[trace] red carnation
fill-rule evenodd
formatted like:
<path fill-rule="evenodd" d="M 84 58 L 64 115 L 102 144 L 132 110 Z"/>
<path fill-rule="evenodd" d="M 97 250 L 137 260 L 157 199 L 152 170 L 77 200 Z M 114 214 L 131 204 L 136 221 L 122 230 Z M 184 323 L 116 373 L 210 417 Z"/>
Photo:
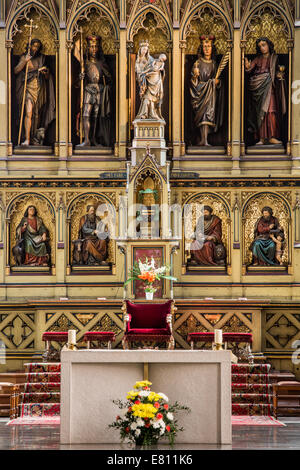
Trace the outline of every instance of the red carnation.
<path fill-rule="evenodd" d="M 132 407 L 131 406 L 128 408 L 128 412 L 131 412 L 132 411 Z"/>
<path fill-rule="evenodd" d="M 154 405 L 154 407 L 158 409 L 160 406 L 159 402 L 155 402 Z"/>
<path fill-rule="evenodd" d="M 150 427 L 150 423 L 145 423 L 145 427 L 148 428 Z"/>
<path fill-rule="evenodd" d="M 126 427 L 125 430 L 126 433 L 129 433 L 130 430 L 129 427 Z"/>
<path fill-rule="evenodd" d="M 169 433 L 171 429 L 169 425 L 167 425 L 166 428 L 166 429 Z"/>
<path fill-rule="evenodd" d="M 163 405 L 165 410 L 168 410 L 169 406 L 168 404 L 165 404 Z"/>
<path fill-rule="evenodd" d="M 139 405 L 141 402 L 138 400 L 137 399 L 134 403 L 137 405 Z"/>
<path fill-rule="evenodd" d="M 163 415 L 160 413 L 159 412 L 156 416 L 158 420 L 163 418 Z"/>

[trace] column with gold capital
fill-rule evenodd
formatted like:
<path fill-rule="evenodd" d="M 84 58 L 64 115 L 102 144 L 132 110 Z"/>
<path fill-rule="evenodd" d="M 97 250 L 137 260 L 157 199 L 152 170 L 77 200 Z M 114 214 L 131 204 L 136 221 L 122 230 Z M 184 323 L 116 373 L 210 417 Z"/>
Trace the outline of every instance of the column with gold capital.
<path fill-rule="evenodd" d="M 66 40 L 66 29 L 60 29 L 60 43 L 58 56 L 59 70 L 59 82 L 58 84 L 59 88 L 58 107 L 59 113 L 58 117 L 59 125 L 58 148 L 59 148 L 59 174 L 63 175 L 67 173 L 67 158 L 69 154 L 69 146 L 71 145 L 69 131 L 69 126 L 71 126 L 69 108 L 71 104 L 69 101 L 69 92 L 68 94 L 71 78 L 70 74 L 69 59 L 70 51 L 72 47 L 72 44 Z M 64 79 L 68 76 L 68 81 Z"/>

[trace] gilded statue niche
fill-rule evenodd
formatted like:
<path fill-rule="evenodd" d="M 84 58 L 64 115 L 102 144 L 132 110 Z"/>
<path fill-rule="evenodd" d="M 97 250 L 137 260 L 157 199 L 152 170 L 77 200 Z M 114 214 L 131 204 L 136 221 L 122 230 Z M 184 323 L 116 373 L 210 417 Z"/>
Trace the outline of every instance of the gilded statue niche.
<path fill-rule="evenodd" d="M 230 256 L 231 236 L 231 225 L 229 209 L 226 203 L 218 196 L 211 194 L 194 195 L 186 201 L 183 210 L 183 226 L 184 242 L 183 265 L 191 269 L 221 269 L 225 270 L 226 265 L 229 269 L 231 262 Z M 204 208 L 204 217 L 207 216 L 207 221 L 204 220 L 204 235 L 205 241 L 203 247 L 205 252 L 203 257 L 201 250 L 194 245 L 195 241 L 195 234 L 202 212 L 202 208 Z M 212 222 L 212 228 L 211 233 L 206 228 L 206 224 L 210 224 L 210 219 Z M 210 241 L 215 245 L 206 247 L 206 241 Z M 192 251 L 198 251 L 200 256 L 193 255 Z M 206 237 L 213 237 L 211 240 Z"/>
<path fill-rule="evenodd" d="M 116 235 L 116 218 L 114 204 L 100 195 L 91 194 L 89 195 L 84 195 L 76 199 L 70 204 L 68 212 L 69 234 L 68 266 L 87 267 L 106 267 L 109 265 L 115 265 L 115 244 L 114 240 Z M 95 209 L 93 216 L 96 230 L 100 229 L 98 224 L 102 224 L 101 220 L 104 220 L 109 234 L 108 243 L 106 238 L 101 238 L 95 237 L 91 237 L 95 239 L 90 250 L 86 248 L 83 241 L 86 236 L 82 230 L 83 219 L 89 214 L 91 206 Z M 90 256 L 90 252 L 96 253 L 96 258 Z M 106 246 L 100 246 L 102 242 Z M 86 250 L 86 257 L 83 251 Z"/>
<path fill-rule="evenodd" d="M 116 101 L 118 81 L 116 77 L 118 64 L 118 44 L 119 36 L 117 26 L 117 22 L 113 20 L 107 4 L 97 6 L 93 4 L 87 4 L 86 8 L 77 12 L 73 12 L 68 22 L 70 26 L 67 33 L 69 40 L 69 60 L 71 64 L 71 77 L 69 77 L 69 93 L 73 96 L 69 108 L 69 118 L 72 124 L 69 130 L 69 154 L 71 154 L 71 141 L 74 146 L 74 153 L 84 155 L 89 152 L 97 154 L 112 153 L 114 143 L 117 148 L 116 124 L 117 106 Z"/>
<path fill-rule="evenodd" d="M 8 216 L 10 222 L 7 227 L 7 234 L 9 241 L 9 251 L 7 254 L 7 267 L 11 266 L 13 270 L 26 268 L 34 271 L 41 268 L 47 268 L 55 266 L 55 246 L 56 228 L 55 213 L 53 207 L 47 199 L 36 194 L 25 194 L 16 198 L 9 207 Z M 26 213 L 31 206 L 36 207 L 36 215 L 41 221 L 47 232 L 46 241 L 46 247 L 49 257 L 46 262 L 41 262 L 39 266 L 36 262 L 31 263 L 30 260 L 25 260 L 20 250 L 16 250 L 15 247 L 19 246 L 20 238 L 24 238 L 24 236 L 18 228 Z M 34 240 L 35 247 L 38 248 L 38 246 L 43 244 L 43 240 L 36 240 L 41 237 L 38 235 Z"/>
<path fill-rule="evenodd" d="M 137 222 L 137 230 L 140 234 L 141 238 L 157 238 L 160 236 L 161 228 L 161 219 L 159 207 L 161 203 L 161 183 L 160 179 L 156 173 L 146 169 L 140 173 L 135 182 L 136 204 L 141 205 L 141 210 L 137 210 L 136 216 Z"/>
<path fill-rule="evenodd" d="M 12 54 L 10 58 L 11 78 L 11 95 L 9 99 L 9 106 L 11 110 L 11 125 L 9 129 L 9 139 L 15 147 L 15 153 L 27 154 L 32 153 L 51 154 L 55 149 L 57 153 L 58 127 L 58 115 L 56 86 L 58 82 L 57 68 L 58 54 L 58 28 L 55 15 L 47 14 L 38 4 L 28 3 L 12 21 L 8 30 L 8 39 L 12 41 Z"/>
<path fill-rule="evenodd" d="M 259 221 L 262 216 L 262 210 L 265 208 L 271 208 L 273 212 L 273 217 L 278 219 L 279 225 L 283 230 L 284 238 L 281 257 L 282 261 L 281 267 L 288 266 L 291 262 L 291 253 L 290 212 L 288 204 L 283 198 L 271 193 L 260 193 L 255 196 L 250 198 L 244 205 L 242 222 L 243 226 L 243 266 L 253 266 L 253 254 L 251 249 L 255 238 L 254 234 L 257 222 Z M 275 269 L 274 265 L 269 265 Z M 273 236 L 277 237 L 276 232 Z M 280 266 L 279 261 L 277 266 Z"/>

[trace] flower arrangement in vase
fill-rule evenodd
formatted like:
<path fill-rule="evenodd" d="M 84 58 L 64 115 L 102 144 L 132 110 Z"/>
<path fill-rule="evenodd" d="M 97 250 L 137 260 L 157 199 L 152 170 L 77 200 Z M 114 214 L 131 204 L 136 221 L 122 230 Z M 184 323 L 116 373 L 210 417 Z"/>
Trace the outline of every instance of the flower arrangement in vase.
<path fill-rule="evenodd" d="M 159 281 L 162 279 L 166 279 L 175 281 L 178 279 L 170 275 L 165 274 L 171 269 L 166 265 L 161 267 L 156 267 L 154 258 L 152 257 L 150 262 L 147 257 L 144 263 L 139 259 L 134 264 L 133 268 L 131 268 L 129 275 L 130 276 L 124 284 L 124 286 L 133 281 L 138 280 L 144 282 L 144 287 L 145 295 L 147 300 L 153 300 L 153 295 L 157 290 L 154 286 L 155 281 Z"/>
<path fill-rule="evenodd" d="M 180 427 L 175 416 L 178 411 L 182 411 L 191 412 L 188 407 L 180 405 L 176 402 L 172 405 L 168 403 L 170 399 L 164 394 L 151 391 L 150 387 L 152 383 L 148 381 L 139 381 L 134 385 L 134 389 L 128 392 L 126 402 L 119 400 L 113 400 L 113 403 L 117 405 L 121 410 L 116 419 L 109 427 L 120 429 L 121 441 L 127 440 L 141 446 L 148 446 L 157 444 L 158 440 L 162 438 L 168 438 L 170 445 L 174 445 L 176 434 L 184 429 Z"/>

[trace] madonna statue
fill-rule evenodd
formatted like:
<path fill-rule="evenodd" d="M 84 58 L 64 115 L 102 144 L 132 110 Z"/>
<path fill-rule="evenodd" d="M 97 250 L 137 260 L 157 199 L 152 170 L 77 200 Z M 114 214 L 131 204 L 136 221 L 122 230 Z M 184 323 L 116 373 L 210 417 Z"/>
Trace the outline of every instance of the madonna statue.
<path fill-rule="evenodd" d="M 140 107 L 136 119 L 146 119 L 163 120 L 161 113 L 161 107 L 163 99 L 163 85 L 165 74 L 164 66 L 167 58 L 165 54 L 161 54 L 158 59 L 154 59 L 149 53 L 149 45 L 148 40 L 140 43 L 139 49 L 135 66 L 136 75 L 139 86 L 139 93 L 141 101 Z"/>

